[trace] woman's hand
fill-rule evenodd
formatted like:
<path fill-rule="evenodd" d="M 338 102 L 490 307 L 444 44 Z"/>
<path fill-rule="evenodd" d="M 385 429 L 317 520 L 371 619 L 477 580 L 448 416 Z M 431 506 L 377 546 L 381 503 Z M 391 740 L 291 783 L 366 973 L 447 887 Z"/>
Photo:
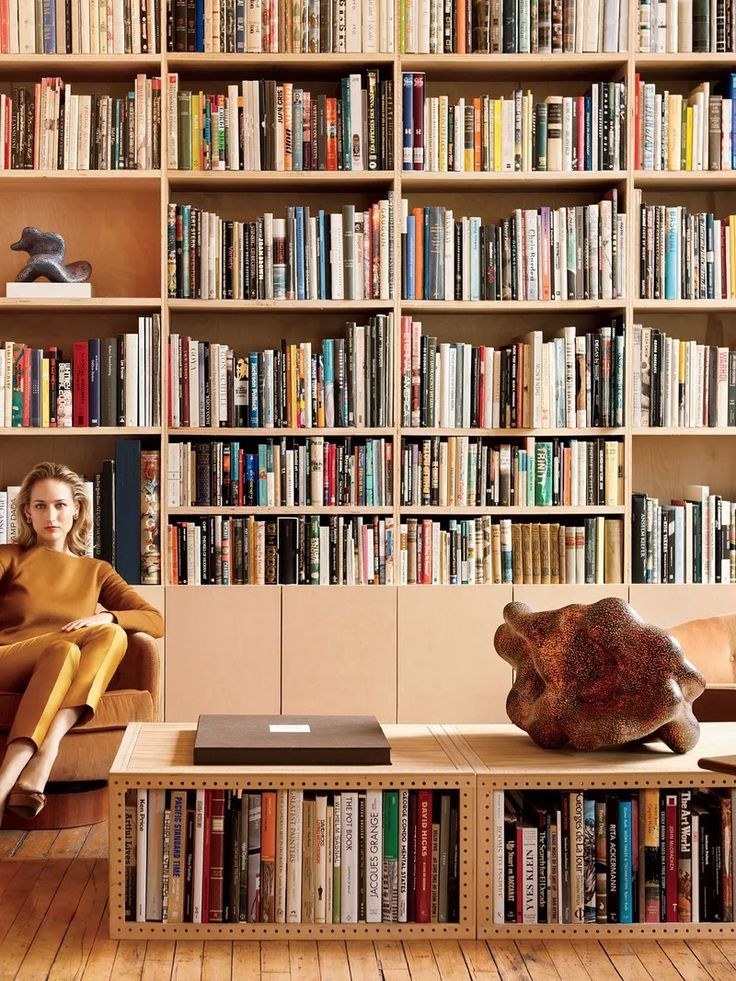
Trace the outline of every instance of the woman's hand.
<path fill-rule="evenodd" d="M 63 632 L 69 632 L 86 627 L 114 623 L 115 619 L 112 613 L 105 611 L 94 615 L 77 619 L 68 623 L 61 628 Z"/>

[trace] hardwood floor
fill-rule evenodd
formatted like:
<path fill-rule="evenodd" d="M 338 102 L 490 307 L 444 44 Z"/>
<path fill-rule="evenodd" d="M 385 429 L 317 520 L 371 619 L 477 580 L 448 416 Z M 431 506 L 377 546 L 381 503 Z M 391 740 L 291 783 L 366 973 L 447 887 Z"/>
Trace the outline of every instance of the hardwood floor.
<path fill-rule="evenodd" d="M 225 979 L 277 981 L 432 981 L 589 981 L 608 981 L 619 978 L 635 981 L 682 979 L 697 981 L 736 979 L 736 940 L 706 941 L 556 941 L 547 943 L 456 941 L 366 942 L 274 942 L 261 944 L 251 941 L 120 942 L 109 939 L 107 928 L 107 825 L 101 824 L 87 828 L 31 832 L 0 831 L 0 980 L 107 981 L 176 979 L 180 981 L 221 981 Z"/>

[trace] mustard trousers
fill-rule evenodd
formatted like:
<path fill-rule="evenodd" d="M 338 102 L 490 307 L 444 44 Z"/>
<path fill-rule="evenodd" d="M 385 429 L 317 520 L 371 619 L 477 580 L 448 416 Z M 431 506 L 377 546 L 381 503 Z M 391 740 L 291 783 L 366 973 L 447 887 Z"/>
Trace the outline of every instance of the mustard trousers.
<path fill-rule="evenodd" d="M 103 624 L 65 632 L 54 632 L 6 645 L 0 645 L 0 691 L 23 693 L 7 742 L 22 738 L 31 739 L 38 749 L 43 742 L 53 718 L 61 708 L 84 708 L 80 722 L 87 721 L 93 714 L 126 650 L 128 637 L 118 624 Z"/>

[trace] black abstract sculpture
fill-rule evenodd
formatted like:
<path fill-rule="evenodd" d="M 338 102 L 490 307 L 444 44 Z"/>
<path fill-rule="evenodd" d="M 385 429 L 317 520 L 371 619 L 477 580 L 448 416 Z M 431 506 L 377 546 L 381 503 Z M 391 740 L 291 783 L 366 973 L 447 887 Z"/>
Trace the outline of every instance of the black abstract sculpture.
<path fill-rule="evenodd" d="M 91 264 L 84 260 L 66 264 L 64 260 L 66 245 L 62 236 L 54 232 L 43 232 L 36 227 L 28 226 L 23 229 L 20 240 L 11 244 L 11 250 L 28 252 L 30 259 L 16 276 L 16 282 L 33 282 L 43 277 L 54 283 L 83 283 L 89 280 L 92 270 Z"/>

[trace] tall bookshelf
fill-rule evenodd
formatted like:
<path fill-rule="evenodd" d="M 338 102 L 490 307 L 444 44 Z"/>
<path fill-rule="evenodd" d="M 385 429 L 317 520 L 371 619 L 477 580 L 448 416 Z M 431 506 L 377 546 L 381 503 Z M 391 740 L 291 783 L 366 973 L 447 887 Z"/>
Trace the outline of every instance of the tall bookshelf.
<path fill-rule="evenodd" d="M 61 231 L 68 241 L 67 257 L 91 260 L 95 298 L 65 303 L 0 299 L 1 334 L 41 346 L 130 330 L 139 314 L 161 311 L 163 352 L 171 332 L 258 350 L 282 338 L 320 340 L 351 319 L 392 311 L 398 353 L 401 315 L 412 314 L 441 339 L 502 345 L 531 329 L 602 326 L 618 313 L 626 319 L 626 408 L 630 407 L 631 325 L 641 322 L 665 328 L 676 336 L 726 343 L 735 341 L 736 301 L 658 301 L 637 299 L 634 192 L 640 188 L 644 202 L 675 202 L 725 213 L 736 211 L 736 171 L 696 173 L 633 170 L 633 89 L 635 75 L 683 90 L 686 84 L 723 78 L 734 63 L 734 55 L 637 54 L 637 3 L 630 0 L 628 51 L 614 54 L 444 55 L 378 54 L 188 54 L 163 51 L 155 55 L 0 55 L 1 86 L 54 73 L 92 91 L 124 91 L 137 71 L 162 77 L 162 160 L 166 161 L 166 75 L 176 70 L 183 85 L 272 77 L 320 84 L 373 65 L 393 74 L 396 164 L 391 172 L 248 173 L 244 172 L 0 172 L 0 205 L 5 233 L 0 249 L 0 283 L 13 278 L 21 262 L 6 247 L 26 223 Z M 681 483 L 699 481 L 736 498 L 736 472 L 729 452 L 736 429 L 634 430 L 627 410 L 624 427 L 607 430 L 481 430 L 482 435 L 508 441 L 529 435 L 611 436 L 624 444 L 624 504 L 595 512 L 624 518 L 622 584 L 562 586 L 203 587 L 171 585 L 162 537 L 163 583 L 148 594 L 166 613 L 165 717 L 183 722 L 201 711 L 372 711 L 384 722 L 502 722 L 511 671 L 492 652 L 492 636 L 505 604 L 515 597 L 540 608 L 615 594 L 631 600 L 643 616 L 663 625 L 700 613 L 733 610 L 736 586 L 644 586 L 631 584 L 631 493 L 638 489 L 667 500 L 681 493 Z M 592 202 L 614 187 L 628 216 L 628 279 L 625 299 L 611 301 L 453 302 L 402 300 L 398 274 L 393 301 L 203 301 L 167 298 L 167 203 L 186 201 L 243 217 L 299 203 L 369 202 L 392 190 L 396 207 L 394 269 L 400 267 L 400 201 L 407 196 L 411 205 L 442 203 L 459 213 L 497 218 L 520 206 Z M 626 81 L 628 92 L 628 166 L 622 171 L 567 173 L 436 173 L 402 171 L 401 84 L 403 71 L 425 71 L 429 92 L 508 94 L 514 86 L 530 87 L 536 96 L 583 93 L 592 80 Z M 0 486 L 18 481 L 33 462 L 52 456 L 87 471 L 112 454 L 117 437 L 143 437 L 161 450 L 161 528 L 167 528 L 167 450 L 173 438 L 307 436 L 309 430 L 171 429 L 165 424 L 152 429 L 3 430 L 0 434 Z M 403 429 L 396 410 L 394 426 L 381 430 L 314 430 L 322 436 L 377 435 L 394 441 L 394 522 L 423 509 L 399 507 L 401 437 L 458 436 L 468 431 Z M 589 508 L 543 509 L 548 519 L 585 514 Z M 505 510 L 510 517 L 537 516 L 538 508 Z M 163 358 L 162 392 L 167 390 L 167 358 Z M 398 372 L 394 387 L 395 410 L 400 400 Z M 464 509 L 443 509 L 458 517 Z"/>

